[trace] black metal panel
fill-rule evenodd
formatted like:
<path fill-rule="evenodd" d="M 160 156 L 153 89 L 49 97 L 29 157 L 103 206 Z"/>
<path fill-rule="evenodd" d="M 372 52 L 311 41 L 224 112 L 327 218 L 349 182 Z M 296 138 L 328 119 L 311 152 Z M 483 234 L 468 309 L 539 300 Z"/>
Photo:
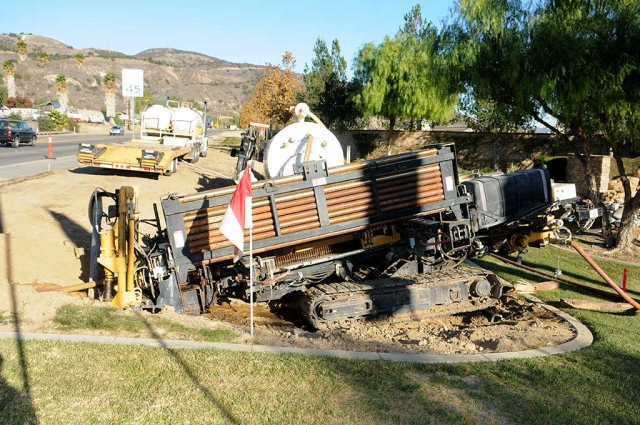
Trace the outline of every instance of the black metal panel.
<path fill-rule="evenodd" d="M 529 214 L 538 212 L 542 208 L 551 204 L 551 185 L 548 169 L 532 169 L 508 174 L 492 175 L 479 177 L 462 183 L 473 196 L 478 213 L 479 228 L 488 228 L 503 223 L 523 219 Z"/>
<path fill-rule="evenodd" d="M 330 221 L 328 213 L 326 199 L 324 190 L 324 186 L 314 186 L 314 193 L 317 209 L 317 211 L 321 227 L 325 227 L 330 225 Z"/>
<path fill-rule="evenodd" d="M 273 216 L 274 226 L 275 232 L 277 236 L 281 236 L 282 232 L 280 226 L 279 217 L 277 213 L 276 200 L 274 195 L 269 195 L 269 202 L 271 210 Z"/>
<path fill-rule="evenodd" d="M 156 307 L 161 308 L 167 305 L 174 307 L 176 313 L 183 313 L 182 299 L 175 276 L 172 273 L 169 278 L 160 282 L 159 285 L 159 295 L 156 301 Z"/>

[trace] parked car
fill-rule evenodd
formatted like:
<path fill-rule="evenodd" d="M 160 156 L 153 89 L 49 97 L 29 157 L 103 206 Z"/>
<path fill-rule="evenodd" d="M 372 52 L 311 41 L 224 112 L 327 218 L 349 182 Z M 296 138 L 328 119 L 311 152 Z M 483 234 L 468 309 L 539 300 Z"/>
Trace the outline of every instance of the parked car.
<path fill-rule="evenodd" d="M 9 145 L 14 148 L 18 147 L 20 143 L 27 144 L 30 146 L 34 145 L 37 139 L 37 134 L 25 121 L 13 120 L 0 120 L 0 145 Z"/>
<path fill-rule="evenodd" d="M 109 135 L 124 135 L 124 128 L 121 126 L 112 126 L 109 132 Z"/>

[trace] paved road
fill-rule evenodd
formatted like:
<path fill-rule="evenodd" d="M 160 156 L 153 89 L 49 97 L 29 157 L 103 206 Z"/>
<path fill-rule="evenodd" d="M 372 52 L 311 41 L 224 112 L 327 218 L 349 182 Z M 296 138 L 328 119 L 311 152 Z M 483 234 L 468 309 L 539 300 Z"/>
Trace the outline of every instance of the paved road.
<path fill-rule="evenodd" d="M 128 136 L 116 136 L 85 134 L 52 134 L 52 149 L 53 159 L 48 159 L 48 136 L 40 135 L 35 146 L 31 147 L 22 145 L 18 148 L 0 147 L 0 181 L 21 177 L 26 177 L 49 171 L 54 171 L 73 168 L 76 164 L 77 143 L 99 143 L 107 141 L 126 140 Z"/>
<path fill-rule="evenodd" d="M 22 145 L 18 148 L 0 146 L 0 181 L 27 177 L 50 171 L 55 171 L 73 168 L 77 165 L 76 157 L 78 144 L 83 143 L 94 144 L 108 142 L 126 141 L 131 139 L 131 132 L 122 136 L 114 136 L 95 134 L 52 134 L 52 149 L 53 159 L 48 158 L 49 152 L 48 136 L 39 135 L 37 144 L 32 147 Z M 212 136 L 222 130 L 208 130 L 208 135 Z"/>

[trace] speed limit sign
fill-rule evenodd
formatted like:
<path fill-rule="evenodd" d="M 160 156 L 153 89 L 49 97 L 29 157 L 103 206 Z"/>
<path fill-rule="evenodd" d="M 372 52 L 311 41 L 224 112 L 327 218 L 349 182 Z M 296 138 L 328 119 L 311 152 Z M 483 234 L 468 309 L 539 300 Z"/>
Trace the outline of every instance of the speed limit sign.
<path fill-rule="evenodd" d="M 122 93 L 123 97 L 143 97 L 144 92 L 143 70 L 139 69 L 122 69 Z"/>

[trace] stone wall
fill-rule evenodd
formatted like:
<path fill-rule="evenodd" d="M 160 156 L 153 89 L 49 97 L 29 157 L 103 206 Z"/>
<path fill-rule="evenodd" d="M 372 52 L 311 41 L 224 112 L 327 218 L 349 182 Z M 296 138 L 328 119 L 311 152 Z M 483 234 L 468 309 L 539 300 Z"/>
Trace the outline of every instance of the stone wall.
<path fill-rule="evenodd" d="M 490 133 L 461 132 L 409 131 L 393 131 L 390 139 L 393 153 L 397 153 L 420 149 L 435 143 L 451 142 L 455 143 L 458 155 L 459 167 L 468 170 L 477 169 L 503 171 L 531 168 L 536 161 L 545 162 L 550 157 L 567 157 L 566 173 L 559 173 L 567 178 L 557 177 L 562 181 L 575 183 L 578 194 L 585 196 L 588 188 L 587 177 L 582 163 L 552 134 L 531 134 L 515 133 L 498 135 Z M 334 132 L 344 149 L 350 145 L 352 161 L 386 154 L 390 131 L 359 130 L 355 131 Z M 607 192 L 610 177 L 611 157 L 607 155 L 592 155 L 592 168 L 600 192 Z M 608 150 L 604 145 L 594 144 L 593 148 L 596 153 L 604 153 Z"/>
<path fill-rule="evenodd" d="M 525 169 L 531 167 L 536 159 L 543 156 L 560 155 L 564 153 L 559 149 L 557 140 L 554 136 L 546 134 L 530 134 L 518 133 L 497 135 L 490 133 L 462 132 L 410 131 L 393 131 L 391 137 L 392 153 L 397 153 L 420 149 L 435 143 L 452 142 L 456 144 L 459 160 L 459 166 L 466 169 L 486 169 L 506 171 L 511 168 Z M 334 133 L 344 148 L 350 147 L 352 161 L 386 154 L 389 137 L 389 131 L 355 130 Z"/>
<path fill-rule="evenodd" d="M 588 191 L 588 182 L 585 169 L 581 161 L 573 154 L 569 154 L 567 164 L 567 182 L 575 184 L 577 193 L 582 196 L 586 196 Z M 610 178 L 610 170 L 612 157 L 608 155 L 591 155 L 591 171 L 595 177 L 598 192 L 607 192 Z"/>

